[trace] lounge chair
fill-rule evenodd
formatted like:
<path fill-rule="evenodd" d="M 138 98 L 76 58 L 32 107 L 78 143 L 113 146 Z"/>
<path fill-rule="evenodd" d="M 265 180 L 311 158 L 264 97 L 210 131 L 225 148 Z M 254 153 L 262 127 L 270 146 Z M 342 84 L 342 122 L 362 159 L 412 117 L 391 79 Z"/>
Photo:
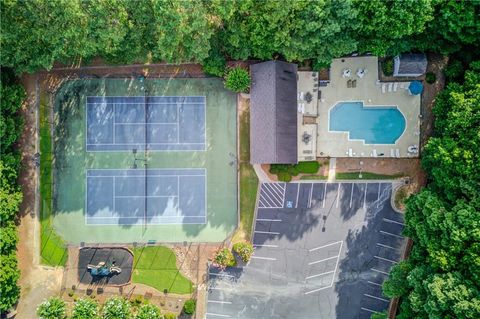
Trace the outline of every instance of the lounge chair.
<path fill-rule="evenodd" d="M 377 157 L 377 153 L 376 149 L 373 149 L 371 155 L 373 157 Z"/>
<path fill-rule="evenodd" d="M 356 88 L 356 86 L 357 80 L 352 80 L 352 88 Z"/>
<path fill-rule="evenodd" d="M 393 87 L 393 83 L 389 83 L 388 86 L 388 92 L 392 92 Z"/>
<path fill-rule="evenodd" d="M 390 155 L 393 159 L 395 156 L 395 151 L 396 150 L 392 149 L 390 151 Z"/>
<path fill-rule="evenodd" d="M 393 86 L 393 91 L 396 92 L 397 90 L 398 84 L 396 81 Z"/>
<path fill-rule="evenodd" d="M 382 83 L 382 88 L 381 86 L 382 90 L 382 93 L 385 93 L 386 91 L 386 84 L 384 83 Z"/>
<path fill-rule="evenodd" d="M 348 155 L 349 157 L 353 157 L 353 150 L 350 148 L 348 151 Z"/>
<path fill-rule="evenodd" d="M 397 158 L 400 158 L 400 150 L 398 149 L 395 150 L 396 153 L 395 154 Z"/>
<path fill-rule="evenodd" d="M 352 88 L 352 80 L 348 80 L 347 83 L 347 88 Z"/>

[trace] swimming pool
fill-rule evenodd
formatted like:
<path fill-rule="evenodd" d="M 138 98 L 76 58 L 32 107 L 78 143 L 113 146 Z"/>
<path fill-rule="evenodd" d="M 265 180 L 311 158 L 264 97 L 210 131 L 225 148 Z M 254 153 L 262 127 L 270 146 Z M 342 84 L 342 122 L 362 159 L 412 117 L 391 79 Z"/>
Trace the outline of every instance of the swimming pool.
<path fill-rule="evenodd" d="M 329 123 L 329 131 L 340 131 L 349 133 L 349 139 L 353 139 L 364 140 L 365 144 L 394 144 L 405 130 L 406 124 L 405 116 L 394 106 L 385 106 L 365 107 L 363 102 L 339 102 L 330 110 Z"/>

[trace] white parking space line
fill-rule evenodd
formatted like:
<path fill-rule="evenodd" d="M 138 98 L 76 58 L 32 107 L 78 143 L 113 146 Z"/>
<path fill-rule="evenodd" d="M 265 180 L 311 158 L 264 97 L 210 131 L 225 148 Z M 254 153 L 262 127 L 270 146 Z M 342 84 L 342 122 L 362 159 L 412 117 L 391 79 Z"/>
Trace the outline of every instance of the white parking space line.
<path fill-rule="evenodd" d="M 363 208 L 364 210 L 366 207 L 366 197 L 368 185 L 368 183 L 365 183 L 364 199 Z"/>
<path fill-rule="evenodd" d="M 364 296 L 375 299 L 380 300 L 386 302 L 390 302 L 389 300 L 382 298 L 367 294 L 364 294 Z"/>
<path fill-rule="evenodd" d="M 225 304 L 232 304 L 232 302 L 226 301 L 209 300 L 207 300 L 207 301 L 208 303 L 212 303 Z"/>
<path fill-rule="evenodd" d="M 261 221 L 272 222 L 282 222 L 282 220 L 280 219 L 257 219 L 257 221 Z"/>
<path fill-rule="evenodd" d="M 367 311 L 371 313 L 380 313 L 378 311 L 372 310 L 367 308 L 361 307 L 361 310 Z"/>
<path fill-rule="evenodd" d="M 282 208 L 283 208 L 285 200 L 286 187 L 286 183 L 284 183 L 283 186 L 283 193 L 282 204 Z"/>
<path fill-rule="evenodd" d="M 222 277 L 229 277 L 233 278 L 236 276 L 224 274 L 214 273 L 209 273 L 209 275 L 217 276 Z"/>
<path fill-rule="evenodd" d="M 278 235 L 281 233 L 275 232 L 260 231 L 255 231 L 255 233 L 267 234 L 271 234 Z"/>
<path fill-rule="evenodd" d="M 333 257 L 326 258 L 316 261 L 308 263 L 308 265 L 312 265 L 323 262 L 324 261 L 325 261 L 337 258 L 338 256 L 339 258 L 338 254 L 337 256 L 333 256 Z"/>
<path fill-rule="evenodd" d="M 374 268 L 371 268 L 371 270 L 377 272 L 388 276 L 390 274 L 388 273 Z"/>
<path fill-rule="evenodd" d="M 278 246 L 278 245 L 262 244 L 253 244 L 254 247 L 264 247 L 273 248 L 277 248 Z"/>
<path fill-rule="evenodd" d="M 377 243 L 378 246 L 385 248 L 394 250 L 398 250 L 398 249 L 391 246 L 385 245 L 386 244 Z"/>
<path fill-rule="evenodd" d="M 275 261 L 278 259 L 274 258 L 267 257 L 255 256 L 254 255 L 250 257 L 252 258 L 250 259 L 257 259 L 264 260 Z"/>
<path fill-rule="evenodd" d="M 320 291 L 326 289 L 331 288 L 331 286 L 327 286 L 325 287 L 324 287 L 310 291 L 304 293 L 305 295 Z"/>
<path fill-rule="evenodd" d="M 353 193 L 354 183 L 352 183 L 351 191 L 350 202 L 349 206 L 351 209 L 352 205 Z"/>
<path fill-rule="evenodd" d="M 311 206 L 312 199 L 313 189 L 313 185 L 314 185 L 312 182 L 309 196 L 308 204 L 307 207 L 310 208 Z"/>
<path fill-rule="evenodd" d="M 399 262 L 395 261 L 389 259 L 377 256 L 374 256 L 374 258 L 376 258 L 380 260 L 386 261 L 388 262 L 397 264 Z"/>
<path fill-rule="evenodd" d="M 335 242 L 321 246 L 310 249 L 309 252 L 311 252 L 327 247 L 338 244 L 344 242 L 342 241 L 339 241 Z"/>
<path fill-rule="evenodd" d="M 266 188 L 264 188 L 263 190 L 262 188 L 262 192 L 261 194 L 264 198 L 266 201 L 268 197 L 268 200 L 273 204 L 271 205 L 272 207 L 276 205 L 278 206 L 278 204 L 273 198 L 272 200 L 273 194 L 271 198 L 270 195 L 266 192 Z"/>
<path fill-rule="evenodd" d="M 381 287 L 383 285 L 381 284 L 370 281 L 368 281 L 366 282 L 372 285 Z"/>
<path fill-rule="evenodd" d="M 405 226 L 405 224 L 397 221 L 385 218 L 382 219 L 385 221 L 391 223 L 399 224 L 400 225 Z"/>
<path fill-rule="evenodd" d="M 395 234 L 394 234 L 380 230 L 379 232 L 383 234 L 392 236 L 398 238 L 404 239 L 404 236 L 399 235 Z"/>
<path fill-rule="evenodd" d="M 335 270 L 331 270 L 333 271 L 330 271 L 314 275 L 308 276 L 307 275 L 306 280 L 313 278 L 319 277 L 325 275 L 331 274 L 335 272 Z"/>
<path fill-rule="evenodd" d="M 281 192 L 279 192 L 277 187 L 273 186 L 276 184 L 268 184 L 269 187 L 268 188 L 273 195 L 277 196 L 281 196 Z"/>
<path fill-rule="evenodd" d="M 379 207 L 380 202 L 379 204 L 380 194 L 381 185 L 379 182 L 378 186 L 378 190 L 377 203 L 376 208 L 380 208 Z"/>
<path fill-rule="evenodd" d="M 331 286 L 333 286 L 337 270 L 338 270 L 339 261 L 343 245 L 343 241 L 341 241 L 340 247 L 339 249 L 338 256 L 335 267 L 335 271 L 333 277 L 332 276 Z"/>
<path fill-rule="evenodd" d="M 325 208 L 326 197 L 326 193 L 327 183 L 323 184 L 326 186 L 324 186 L 323 201 L 322 208 Z"/>
<path fill-rule="evenodd" d="M 295 207 L 296 208 L 298 207 L 298 203 L 299 193 L 300 185 L 298 182 L 297 186 L 298 184 L 297 193 Z"/>
<path fill-rule="evenodd" d="M 336 208 L 340 207 L 339 206 L 339 200 L 340 188 L 340 184 L 339 182 L 337 191 L 336 204 Z"/>
<path fill-rule="evenodd" d="M 207 316 L 213 316 L 227 318 L 231 318 L 231 316 L 222 314 L 212 313 L 206 313 Z"/>

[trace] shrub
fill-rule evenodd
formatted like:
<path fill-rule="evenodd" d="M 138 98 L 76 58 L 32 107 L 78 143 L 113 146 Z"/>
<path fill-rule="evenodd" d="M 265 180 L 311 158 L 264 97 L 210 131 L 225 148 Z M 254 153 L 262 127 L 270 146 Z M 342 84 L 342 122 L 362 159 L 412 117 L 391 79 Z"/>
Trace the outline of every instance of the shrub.
<path fill-rule="evenodd" d="M 185 302 L 183 310 L 185 314 L 190 315 L 191 315 L 195 312 L 196 308 L 196 301 L 192 299 L 190 299 Z"/>
<path fill-rule="evenodd" d="M 214 51 L 216 52 L 211 52 L 211 54 L 203 61 L 202 66 L 203 70 L 207 75 L 211 75 L 219 77 L 222 77 L 225 73 L 225 67 L 226 63 L 225 59 L 221 53 Z"/>
<path fill-rule="evenodd" d="M 316 161 L 306 161 L 304 162 L 300 162 L 296 165 L 299 172 L 299 173 L 310 174 L 316 174 L 318 171 L 320 167 L 320 164 Z"/>
<path fill-rule="evenodd" d="M 164 319 L 176 319 L 179 317 L 174 313 L 168 313 L 164 314 Z"/>
<path fill-rule="evenodd" d="M 394 62 L 392 57 L 388 57 L 381 63 L 382 65 L 382 70 L 384 75 L 387 76 L 393 76 Z"/>
<path fill-rule="evenodd" d="M 152 304 L 145 304 L 140 307 L 140 308 L 136 316 L 135 315 L 135 319 L 158 319 L 162 318 L 160 308 Z"/>
<path fill-rule="evenodd" d="M 234 257 L 232 253 L 229 249 L 225 248 L 219 251 L 218 251 L 216 255 L 214 260 L 217 265 L 223 268 L 227 267 L 231 267 L 236 265 L 236 262 Z"/>
<path fill-rule="evenodd" d="M 103 319 L 131 319 L 131 312 L 130 305 L 125 298 L 114 297 L 107 300 L 104 305 L 103 310 Z"/>
<path fill-rule="evenodd" d="M 307 161 L 305 162 L 300 162 L 294 165 L 286 164 L 274 164 L 270 165 L 270 173 L 275 174 L 280 181 L 287 182 L 291 181 L 292 176 L 296 176 L 301 173 L 306 174 L 316 174 L 320 168 L 320 164 L 316 161 Z"/>
<path fill-rule="evenodd" d="M 75 302 L 72 314 L 71 319 L 95 319 L 99 318 L 99 316 L 98 303 L 95 301 L 91 299 L 81 299 L 76 302 Z"/>
<path fill-rule="evenodd" d="M 430 72 L 428 72 L 427 74 L 426 72 L 426 76 L 425 79 L 428 84 L 432 84 L 435 83 L 436 79 L 436 75 L 434 73 Z"/>
<path fill-rule="evenodd" d="M 37 309 L 37 314 L 40 319 L 61 319 L 66 318 L 66 304 L 61 298 L 57 297 L 51 297 L 43 302 Z"/>
<path fill-rule="evenodd" d="M 240 242 L 233 245 L 233 251 L 234 251 L 241 257 L 242 261 L 247 262 L 250 260 L 251 256 L 253 253 L 253 246 L 251 243 L 247 242 Z"/>
<path fill-rule="evenodd" d="M 240 67 L 236 67 L 228 70 L 225 76 L 225 88 L 237 93 L 242 92 L 248 92 L 250 84 L 250 76 L 248 71 Z"/>
<path fill-rule="evenodd" d="M 286 182 L 290 182 L 292 179 L 292 175 L 288 174 L 290 173 L 283 172 L 281 172 L 277 174 L 277 177 L 279 181 Z"/>
<path fill-rule="evenodd" d="M 464 68 L 462 62 L 458 60 L 452 60 L 448 65 L 444 71 L 446 78 L 449 82 L 453 81 L 457 82 L 463 75 L 464 71 Z"/>

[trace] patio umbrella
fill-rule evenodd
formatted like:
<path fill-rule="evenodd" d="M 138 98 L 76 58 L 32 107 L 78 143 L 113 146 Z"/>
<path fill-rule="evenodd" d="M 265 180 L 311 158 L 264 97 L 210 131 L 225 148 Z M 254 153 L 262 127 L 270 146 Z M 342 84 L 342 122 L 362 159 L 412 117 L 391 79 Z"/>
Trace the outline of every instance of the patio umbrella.
<path fill-rule="evenodd" d="M 423 84 L 419 81 L 415 81 L 417 80 L 413 81 L 412 81 L 409 86 L 409 90 L 412 95 L 416 95 L 420 94 L 423 90 Z"/>

